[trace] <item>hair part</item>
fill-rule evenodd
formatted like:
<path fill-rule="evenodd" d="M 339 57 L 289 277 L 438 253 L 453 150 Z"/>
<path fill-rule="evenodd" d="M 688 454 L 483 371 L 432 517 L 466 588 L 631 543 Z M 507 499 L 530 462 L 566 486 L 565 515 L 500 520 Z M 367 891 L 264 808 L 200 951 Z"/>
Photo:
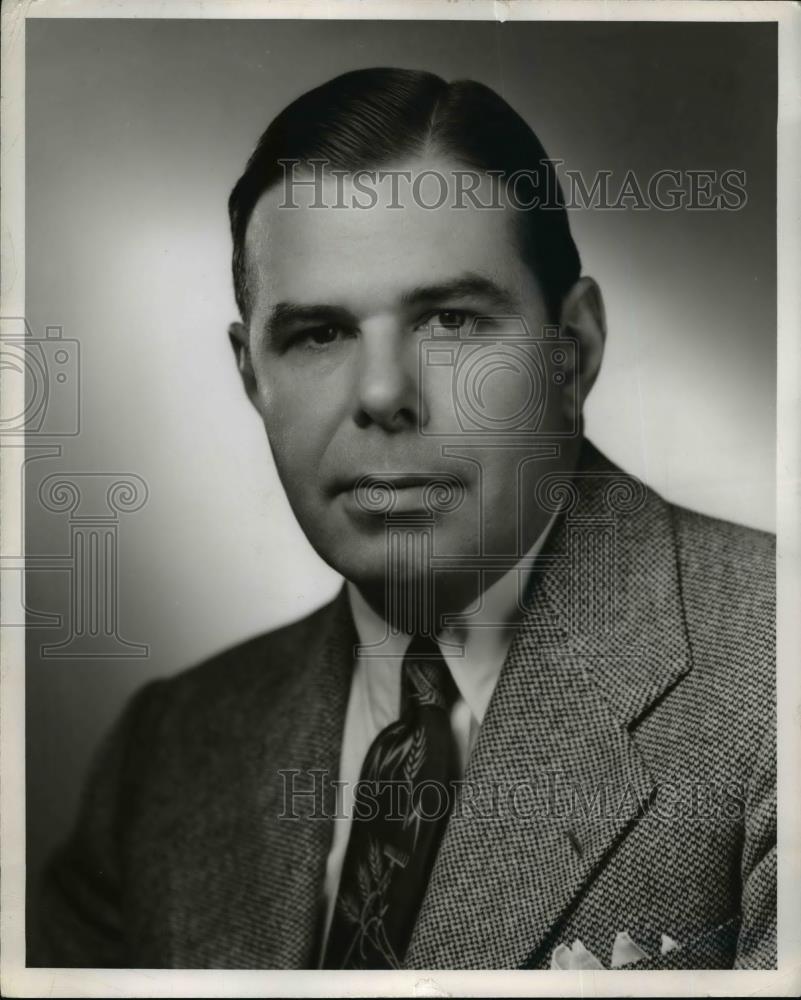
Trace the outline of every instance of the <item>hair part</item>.
<path fill-rule="evenodd" d="M 380 68 L 348 72 L 300 96 L 277 115 L 262 135 L 229 197 L 228 207 L 233 243 L 233 277 L 236 302 L 243 320 L 248 321 L 252 306 L 248 284 L 245 245 L 247 226 L 261 196 L 284 178 L 282 161 L 324 161 L 331 168 L 350 172 L 372 169 L 434 147 L 467 167 L 508 177 L 521 172 L 530 188 L 524 199 L 536 207 L 516 210 L 522 256 L 539 281 L 551 321 L 557 321 L 563 298 L 581 274 L 580 258 L 569 229 L 563 194 L 554 167 L 531 127 L 493 89 L 469 79 L 448 83 L 431 72 Z"/>

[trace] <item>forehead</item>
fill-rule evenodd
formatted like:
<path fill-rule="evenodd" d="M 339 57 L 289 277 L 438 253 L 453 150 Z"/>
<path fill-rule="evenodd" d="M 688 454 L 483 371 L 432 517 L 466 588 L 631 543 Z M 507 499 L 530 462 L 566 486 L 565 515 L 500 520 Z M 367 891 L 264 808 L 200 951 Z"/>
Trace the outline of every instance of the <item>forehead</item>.
<path fill-rule="evenodd" d="M 255 316 L 277 301 L 292 301 L 300 304 L 337 303 L 359 313 L 389 307 L 411 288 L 443 282 L 465 272 L 480 274 L 513 292 L 532 280 L 519 256 L 514 210 L 501 202 L 488 175 L 475 173 L 470 181 L 458 178 L 466 169 L 446 160 L 416 159 L 384 168 L 383 180 L 374 175 L 321 176 L 319 188 L 295 184 L 290 195 L 283 183 L 265 193 L 254 209 L 246 234 L 246 260 Z M 473 200 L 463 194 L 466 186 L 475 184 Z"/>

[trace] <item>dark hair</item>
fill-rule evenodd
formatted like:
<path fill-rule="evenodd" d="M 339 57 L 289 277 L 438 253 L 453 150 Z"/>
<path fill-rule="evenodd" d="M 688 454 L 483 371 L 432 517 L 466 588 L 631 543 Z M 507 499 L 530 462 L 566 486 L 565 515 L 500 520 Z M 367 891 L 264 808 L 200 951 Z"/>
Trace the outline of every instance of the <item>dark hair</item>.
<path fill-rule="evenodd" d="M 243 319 L 250 315 L 245 256 L 245 233 L 253 210 L 260 197 L 284 176 L 281 161 L 326 161 L 331 168 L 352 172 L 377 167 L 432 145 L 469 167 L 510 177 L 520 170 L 531 187 L 521 204 L 530 204 L 538 196 L 540 207 L 519 210 L 522 255 L 539 280 L 552 321 L 558 319 L 562 298 L 580 275 L 580 259 L 570 232 L 563 196 L 554 168 L 533 130 L 501 97 L 485 85 L 467 80 L 449 83 L 429 72 L 383 68 L 348 72 L 302 95 L 284 109 L 265 130 L 230 196 L 228 206 L 233 242 L 233 275 L 236 300 Z"/>

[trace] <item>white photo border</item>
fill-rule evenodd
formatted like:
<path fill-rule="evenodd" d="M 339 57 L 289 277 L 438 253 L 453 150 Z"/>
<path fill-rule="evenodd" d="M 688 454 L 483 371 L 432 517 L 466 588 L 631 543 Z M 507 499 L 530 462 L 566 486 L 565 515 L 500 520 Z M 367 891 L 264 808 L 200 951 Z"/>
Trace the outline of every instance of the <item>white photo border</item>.
<path fill-rule="evenodd" d="M 25 28 L 30 18 L 246 19 L 439 20 L 572 20 L 697 22 L 766 21 L 778 23 L 779 75 L 777 228 L 778 254 L 777 520 L 779 748 L 778 879 L 779 969 L 767 971 L 574 972 L 508 971 L 432 971 L 369 972 L 26 969 L 25 962 L 25 656 L 23 628 L 0 628 L 0 961 L 0 991 L 4 996 L 105 997 L 407 996 L 583 996 L 797 995 L 801 990 L 801 798 L 797 793 L 801 762 L 801 486 L 801 218 L 801 7 L 791 2 L 727 2 L 647 0 L 418 0 L 413 4 L 396 0 L 341 0 L 336 4 L 319 0 L 124 0 L 10 0 L 2 6 L 2 205 L 2 317 L 25 316 Z M 22 465 L 25 447 L 0 448 L 0 553 L 6 553 L 22 527 Z M 23 598 L 21 587 L 7 581 L 0 594 L 0 622 Z M 19 392 L 21 387 L 0 374 L 0 391 Z"/>

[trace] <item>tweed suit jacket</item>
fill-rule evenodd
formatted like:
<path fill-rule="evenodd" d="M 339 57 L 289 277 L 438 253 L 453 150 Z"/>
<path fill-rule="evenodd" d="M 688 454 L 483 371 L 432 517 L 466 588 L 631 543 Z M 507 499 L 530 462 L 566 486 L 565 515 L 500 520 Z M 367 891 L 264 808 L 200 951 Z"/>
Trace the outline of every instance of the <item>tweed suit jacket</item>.
<path fill-rule="evenodd" d="M 404 962 L 408 968 L 549 968 L 554 947 L 578 939 L 607 967 L 617 933 L 626 930 L 647 956 L 631 968 L 769 968 L 776 964 L 776 897 L 774 568 L 773 537 L 677 508 L 629 478 L 587 443 L 571 483 L 542 482 L 540 501 L 563 508 L 531 579 L 524 620 L 515 635 L 467 767 L 462 795 L 449 821 Z M 343 592 L 333 603 L 296 623 L 245 643 L 177 676 L 149 684 L 133 699 L 96 759 L 74 834 L 47 871 L 30 965 L 215 968 L 315 968 L 319 948 L 324 872 L 332 835 L 331 813 L 356 635 Z M 662 955 L 663 934 L 678 946 Z"/>

